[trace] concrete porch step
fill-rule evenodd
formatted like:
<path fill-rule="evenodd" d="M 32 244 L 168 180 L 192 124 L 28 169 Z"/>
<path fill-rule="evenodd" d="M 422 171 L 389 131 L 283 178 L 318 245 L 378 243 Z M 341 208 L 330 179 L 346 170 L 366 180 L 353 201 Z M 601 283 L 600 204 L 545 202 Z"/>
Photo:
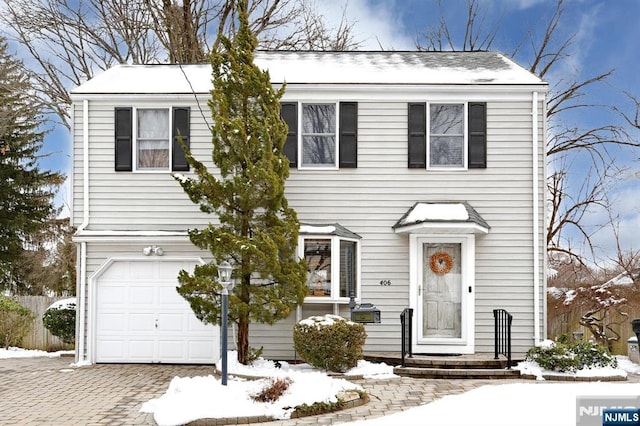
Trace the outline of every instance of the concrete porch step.
<path fill-rule="evenodd" d="M 515 379 L 520 378 L 520 372 L 516 370 L 500 368 L 441 368 L 400 366 L 394 368 L 394 373 L 403 377 L 407 377 L 429 379 Z"/>

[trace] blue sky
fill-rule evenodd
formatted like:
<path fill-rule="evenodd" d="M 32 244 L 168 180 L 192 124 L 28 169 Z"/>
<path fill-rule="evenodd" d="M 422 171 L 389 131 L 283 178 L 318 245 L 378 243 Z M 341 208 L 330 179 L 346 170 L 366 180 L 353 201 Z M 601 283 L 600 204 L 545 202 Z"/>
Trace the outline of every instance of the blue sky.
<path fill-rule="evenodd" d="M 607 83 L 592 93 L 590 101 L 621 105 L 627 101 L 619 92 L 625 90 L 640 96 L 640 55 L 637 50 L 640 37 L 640 0 L 565 0 L 565 15 L 559 30 L 564 37 L 575 33 L 574 43 L 569 50 L 570 55 L 563 67 L 550 77 L 554 79 L 583 79 L 614 69 L 615 73 Z M 437 1 L 426 0 L 317 0 L 316 4 L 330 22 L 338 22 L 346 6 L 347 19 L 356 21 L 354 32 L 356 38 L 363 41 L 362 49 L 377 50 L 381 46 L 386 49 L 414 50 L 417 38 L 432 26 L 436 25 L 442 11 L 449 22 L 463 24 L 466 17 L 466 0 L 443 0 L 441 10 L 436 7 Z M 556 0 L 479 0 L 488 27 L 497 28 L 497 36 L 492 48 L 510 55 L 518 43 L 523 42 L 521 53 L 515 59 L 527 68 L 531 57 L 528 42 L 525 38 L 530 31 L 539 41 L 555 8 Z M 633 160 L 638 158 L 638 153 L 620 153 L 625 165 L 629 167 L 628 178 L 617 187 L 620 198 L 617 207 L 624 220 L 621 225 L 626 235 L 635 235 L 635 230 L 640 229 L 640 208 L 636 200 L 640 194 L 640 179 L 634 173 L 640 170 L 640 165 Z M 70 166 L 70 139 L 67 130 L 58 125 L 46 139 L 45 151 L 52 154 L 41 162 L 43 166 L 68 173 Z M 610 121 L 611 117 L 602 113 L 574 116 L 575 122 L 593 125 Z M 595 239 L 608 253 L 611 240 L 610 235 L 602 231 Z M 593 212 L 589 220 L 595 224 L 604 220 L 603 212 Z M 640 241 L 627 239 L 625 243 L 640 248 Z M 60 202 L 69 196 L 63 192 L 58 198 Z"/>

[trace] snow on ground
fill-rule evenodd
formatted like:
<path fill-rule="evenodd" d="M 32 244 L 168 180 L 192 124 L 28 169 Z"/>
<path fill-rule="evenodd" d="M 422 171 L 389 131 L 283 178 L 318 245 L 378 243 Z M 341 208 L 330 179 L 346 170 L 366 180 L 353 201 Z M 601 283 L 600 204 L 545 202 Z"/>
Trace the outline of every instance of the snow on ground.
<path fill-rule="evenodd" d="M 144 404 L 141 411 L 154 413 L 154 418 L 159 425 L 178 425 L 200 418 L 257 416 L 264 415 L 285 419 L 296 405 L 336 401 L 336 394 L 342 390 L 362 389 L 345 379 L 329 377 L 325 372 L 314 369 L 306 364 L 297 365 L 260 359 L 251 366 L 237 364 L 235 352 L 230 352 L 228 370 L 231 375 L 261 377 L 289 378 L 292 382 L 287 392 L 275 403 L 258 403 L 248 397 L 261 391 L 272 379 L 249 380 L 241 377 L 229 377 L 228 386 L 221 386 L 220 381 L 212 376 L 187 378 L 173 378 L 165 395 Z M 486 385 L 463 394 L 446 396 L 431 403 L 379 418 L 348 423 L 349 426 L 386 426 L 391 424 L 453 426 L 461 425 L 496 426 L 562 425 L 571 426 L 575 424 L 576 411 L 576 398 L 580 396 L 640 396 L 640 383 L 608 382 L 561 382 L 541 381 L 503 384 L 497 380 L 495 385 Z M 625 374 L 640 374 L 640 365 L 631 363 L 627 357 L 617 356 L 619 369 L 594 369 L 578 372 L 577 375 L 604 377 Z M 361 361 L 356 367 L 346 374 L 377 378 L 394 378 L 391 366 Z M 0 350 L 0 359 L 23 357 L 55 357 L 70 351 L 49 352 L 10 348 Z M 537 367 L 539 373 L 554 374 L 529 363 L 520 363 L 518 369 L 534 371 Z"/>
<path fill-rule="evenodd" d="M 287 419 L 295 406 L 305 403 L 336 401 L 338 391 L 362 388 L 344 379 L 332 378 L 306 364 L 297 365 L 260 359 L 250 366 L 237 364 L 235 352 L 230 352 L 228 358 L 228 371 L 230 375 L 226 388 L 214 376 L 187 378 L 173 378 L 165 395 L 144 404 L 140 411 L 154 413 L 154 420 L 160 425 L 177 425 L 201 418 L 239 417 L 264 415 Z M 379 418 L 347 423 L 351 426 L 386 426 L 391 424 L 414 425 L 428 424 L 441 426 L 468 425 L 520 426 L 529 425 L 575 425 L 576 397 L 592 395 L 605 396 L 640 395 L 640 383 L 578 382 L 538 382 L 503 384 L 497 381 L 495 385 L 487 385 L 459 395 L 446 396 L 429 404 Z M 269 384 L 269 379 L 248 380 L 243 376 L 288 378 L 293 381 L 288 390 L 276 403 L 257 403 L 248 396 L 257 393 Z M 619 369 L 594 369 L 578 372 L 577 375 L 605 377 L 625 374 L 640 374 L 640 366 L 629 361 L 627 357 L 618 357 Z M 345 374 L 379 378 L 394 378 L 391 366 L 361 361 L 358 366 Z M 526 365 L 530 369 L 535 369 L 535 365 Z M 552 374 L 546 371 L 539 373 Z"/>
<path fill-rule="evenodd" d="M 8 349 L 0 348 L 0 359 L 19 358 L 42 357 L 58 357 L 64 354 L 69 354 L 74 352 L 72 351 L 65 351 L 49 352 L 38 350 L 31 350 L 14 347 L 9 347 Z"/>

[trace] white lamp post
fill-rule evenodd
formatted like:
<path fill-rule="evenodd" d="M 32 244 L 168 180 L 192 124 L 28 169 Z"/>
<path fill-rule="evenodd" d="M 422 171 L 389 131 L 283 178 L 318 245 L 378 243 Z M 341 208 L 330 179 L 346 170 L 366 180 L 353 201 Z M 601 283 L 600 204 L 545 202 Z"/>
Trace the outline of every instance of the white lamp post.
<path fill-rule="evenodd" d="M 233 268 L 227 261 L 223 261 L 218 266 L 218 275 L 220 283 L 223 287 L 222 292 L 222 302 L 221 325 L 222 340 L 221 344 L 222 358 L 222 367 L 221 384 L 226 387 L 227 383 L 227 340 L 228 302 L 228 291 L 233 288 L 233 283 L 231 280 L 231 276 Z"/>

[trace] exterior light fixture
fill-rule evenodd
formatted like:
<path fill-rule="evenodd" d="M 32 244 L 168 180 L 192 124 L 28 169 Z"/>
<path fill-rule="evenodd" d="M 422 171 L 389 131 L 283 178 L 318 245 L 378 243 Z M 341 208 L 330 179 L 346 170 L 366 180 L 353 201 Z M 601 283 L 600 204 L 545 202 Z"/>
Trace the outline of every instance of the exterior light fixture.
<path fill-rule="evenodd" d="M 164 252 L 164 250 L 160 247 L 153 245 L 155 246 L 147 246 L 143 248 L 143 253 L 146 257 L 147 256 L 151 255 L 152 253 L 158 256 L 163 256 Z"/>
<path fill-rule="evenodd" d="M 231 279 L 233 268 L 226 260 L 218 264 L 218 275 L 219 281 L 223 288 L 222 291 L 221 333 L 221 357 L 222 363 L 221 370 L 221 384 L 226 387 L 227 384 L 227 357 L 228 335 L 227 331 L 228 325 L 228 291 L 233 289 L 233 283 Z"/>

